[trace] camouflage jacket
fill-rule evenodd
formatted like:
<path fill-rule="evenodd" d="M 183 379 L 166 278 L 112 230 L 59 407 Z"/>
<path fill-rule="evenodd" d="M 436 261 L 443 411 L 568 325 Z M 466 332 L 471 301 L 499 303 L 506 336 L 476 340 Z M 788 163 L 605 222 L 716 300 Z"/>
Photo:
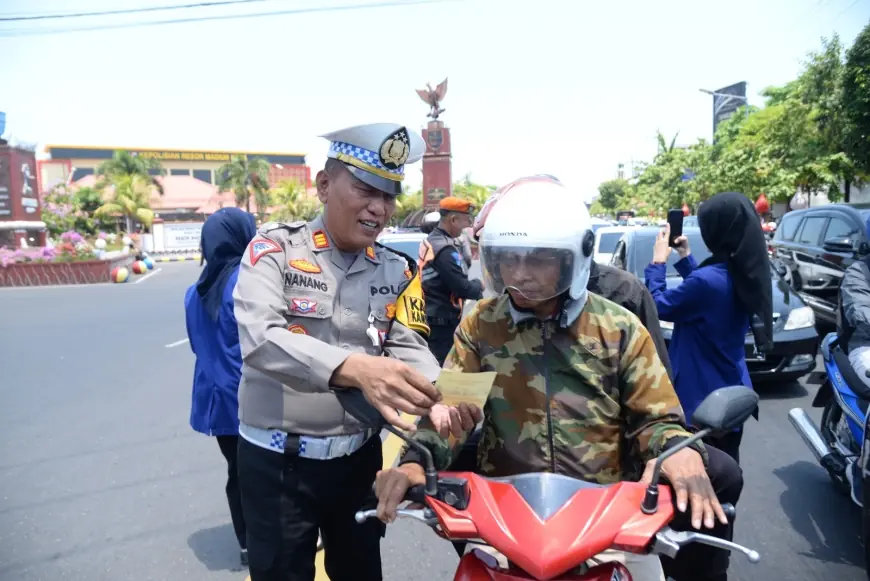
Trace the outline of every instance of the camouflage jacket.
<path fill-rule="evenodd" d="M 680 403 L 649 334 L 636 316 L 618 305 L 591 292 L 578 317 L 564 328 L 556 320 L 542 321 L 535 319 L 515 323 L 507 295 L 479 301 L 457 329 L 454 343 L 444 367 L 465 372 L 495 371 L 497 376 L 485 408 L 478 458 L 480 472 L 493 477 L 529 472 L 554 472 L 601 484 L 637 478 L 645 461 L 658 455 L 671 437 L 689 437 Z M 437 469 L 446 470 L 458 454 L 466 437 L 458 441 L 443 439 L 434 431 L 430 419 L 422 418 L 414 439 L 433 451 Z M 416 452 L 406 446 L 401 463 L 420 460 Z"/>

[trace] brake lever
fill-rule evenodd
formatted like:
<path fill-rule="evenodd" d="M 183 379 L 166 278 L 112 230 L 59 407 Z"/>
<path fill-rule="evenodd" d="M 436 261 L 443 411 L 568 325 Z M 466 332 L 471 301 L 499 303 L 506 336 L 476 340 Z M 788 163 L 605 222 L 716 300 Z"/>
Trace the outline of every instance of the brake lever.
<path fill-rule="evenodd" d="M 433 526 L 438 524 L 438 520 L 434 513 L 429 509 L 397 509 L 397 516 L 407 518 L 411 518 L 419 521 L 429 526 Z M 377 510 L 356 511 L 354 518 L 357 523 L 364 523 L 368 518 L 377 518 Z"/>
<path fill-rule="evenodd" d="M 730 551 L 742 552 L 751 563 L 758 563 L 761 557 L 758 552 L 729 541 L 698 532 L 689 532 L 675 531 L 671 529 L 665 529 L 656 534 L 652 547 L 652 552 L 658 554 L 676 558 L 681 547 L 690 543 L 698 543 Z"/>

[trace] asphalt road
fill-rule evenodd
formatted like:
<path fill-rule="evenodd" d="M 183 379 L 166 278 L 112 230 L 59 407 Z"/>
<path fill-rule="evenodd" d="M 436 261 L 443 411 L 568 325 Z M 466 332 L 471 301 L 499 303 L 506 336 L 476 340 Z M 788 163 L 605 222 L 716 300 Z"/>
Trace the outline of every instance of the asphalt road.
<path fill-rule="evenodd" d="M 184 340 L 183 292 L 199 273 L 196 263 L 161 264 L 161 271 L 138 284 L 26 289 L 0 289 L 0 396 L 0 580 L 33 581 L 105 581 L 130 580 L 244 581 L 246 574 L 237 569 L 237 553 L 223 491 L 225 465 L 214 440 L 192 432 L 188 425 L 192 354 Z M 858 513 L 847 499 L 838 495 L 786 420 L 789 408 L 809 405 L 816 386 L 791 385 L 762 387 L 761 422 L 749 421 L 743 447 L 746 488 L 738 509 L 737 540 L 762 552 L 762 563 L 753 566 L 740 556 L 733 558 L 732 579 L 786 579 L 790 581 L 864 580 Z M 390 527 L 383 549 L 385 579 L 408 581 L 451 579 L 457 560 L 451 546 L 417 522 L 401 522 Z"/>

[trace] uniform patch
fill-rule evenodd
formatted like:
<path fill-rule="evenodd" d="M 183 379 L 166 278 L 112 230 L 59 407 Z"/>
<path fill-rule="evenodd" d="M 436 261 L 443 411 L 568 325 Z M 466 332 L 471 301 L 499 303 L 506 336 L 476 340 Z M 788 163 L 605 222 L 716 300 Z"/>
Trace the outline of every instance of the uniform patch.
<path fill-rule="evenodd" d="M 297 259 L 289 261 L 289 266 L 303 272 L 315 274 L 322 272 L 321 268 L 315 264 L 303 259 Z"/>
<path fill-rule="evenodd" d="M 296 273 L 286 272 L 285 275 L 285 284 L 288 286 L 308 288 L 323 292 L 328 292 L 328 285 L 324 282 L 311 276 L 308 276 Z"/>
<path fill-rule="evenodd" d="M 315 311 L 318 303 L 309 299 L 304 299 L 292 298 L 290 307 L 292 311 L 299 313 L 304 314 L 310 313 Z"/>
<path fill-rule="evenodd" d="M 251 265 L 254 266 L 262 256 L 271 253 L 283 251 L 279 244 L 271 240 L 265 239 L 256 239 L 249 245 L 250 259 Z"/>
<path fill-rule="evenodd" d="M 329 247 L 329 242 L 327 236 L 323 230 L 318 230 L 313 233 L 313 242 L 316 249 L 324 249 Z"/>
<path fill-rule="evenodd" d="M 389 319 L 393 319 L 395 317 L 396 311 L 396 303 L 392 303 L 385 306 L 386 317 Z"/>
<path fill-rule="evenodd" d="M 287 327 L 290 333 L 297 334 L 308 335 L 307 329 L 303 326 L 298 324 L 293 324 Z"/>
<path fill-rule="evenodd" d="M 367 248 L 366 246 L 365 252 L 366 256 L 371 260 L 376 260 L 375 250 L 372 246 L 368 246 Z"/>
<path fill-rule="evenodd" d="M 458 252 L 453 252 L 452 255 L 454 261 L 457 265 L 458 266 L 462 267 L 463 266 L 463 262 L 462 258 L 459 254 Z"/>

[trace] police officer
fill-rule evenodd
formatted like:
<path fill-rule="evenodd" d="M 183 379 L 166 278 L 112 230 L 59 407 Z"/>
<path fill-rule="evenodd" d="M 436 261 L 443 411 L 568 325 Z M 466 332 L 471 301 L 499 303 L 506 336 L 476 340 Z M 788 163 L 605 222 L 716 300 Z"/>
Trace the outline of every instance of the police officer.
<path fill-rule="evenodd" d="M 414 429 L 399 418 L 396 410 L 424 416 L 439 397 L 433 385 L 440 368 L 426 346 L 427 327 L 420 280 L 413 261 L 374 242 L 393 214 L 406 164 L 420 160 L 424 147 L 421 137 L 399 125 L 382 123 L 350 128 L 322 136 L 332 141 L 324 169 L 316 175 L 317 194 L 324 206 L 322 215 L 309 223 L 267 224 L 261 227 L 243 257 L 234 297 L 243 365 L 239 396 L 239 481 L 247 529 L 251 581 L 313 581 L 318 530 L 322 533 L 326 572 L 332 581 L 379 581 L 382 577 L 379 545 L 385 529 L 371 521 L 361 526 L 354 521 L 354 511 L 374 506 L 373 480 L 383 465 L 380 434 L 366 428 L 344 411 L 332 389 L 357 389 L 396 426 Z"/>
<path fill-rule="evenodd" d="M 440 221 L 420 247 L 418 265 L 422 274 L 423 288 L 426 299 L 427 322 L 430 327 L 429 346 L 439 363 L 443 363 L 453 343 L 453 334 L 460 320 L 465 299 L 482 299 L 483 286 L 480 280 L 468 280 L 468 265 L 463 256 L 463 248 L 458 238 L 465 228 L 472 226 L 472 206 L 469 201 L 450 196 L 440 200 Z"/>

